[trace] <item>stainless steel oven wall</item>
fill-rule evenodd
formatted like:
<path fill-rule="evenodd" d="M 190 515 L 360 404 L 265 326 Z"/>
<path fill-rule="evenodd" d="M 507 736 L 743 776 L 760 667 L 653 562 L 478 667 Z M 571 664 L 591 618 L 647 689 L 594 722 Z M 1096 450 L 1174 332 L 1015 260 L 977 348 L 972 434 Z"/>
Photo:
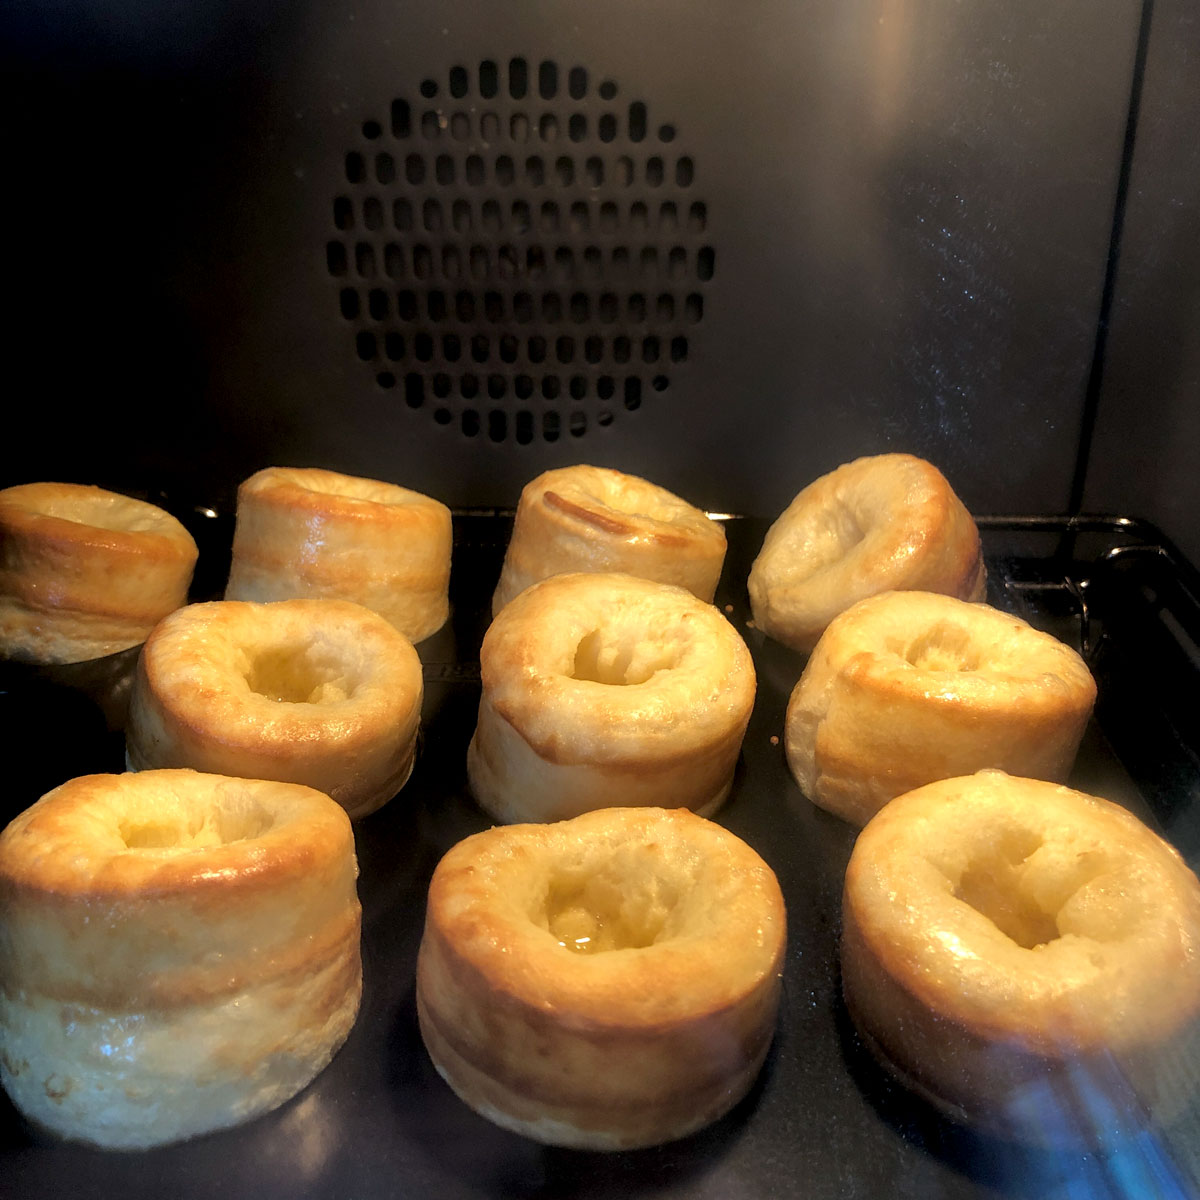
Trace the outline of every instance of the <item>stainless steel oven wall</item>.
<path fill-rule="evenodd" d="M 1193 562 L 1200 562 L 1200 271 L 1200 14 L 1192 0 L 1154 0 L 1111 316 L 1084 500 L 1091 510 L 1128 511 L 1152 518 L 1177 540 Z"/>
<path fill-rule="evenodd" d="M 908 448 L 939 462 L 977 511 L 1063 511 L 1069 499 L 1106 262 L 1141 8 L 1131 0 L 965 4 L 943 0 L 795 0 L 517 3 L 282 2 L 46 0 L 7 8 L 0 32 L 10 167 L 8 364 L 21 386 L 2 453 L 4 481 L 50 475 L 227 498 L 240 477 L 269 462 L 317 464 L 405 482 L 461 505 L 512 504 L 523 481 L 549 465 L 589 459 L 644 473 L 713 508 L 773 513 L 815 474 L 859 453 Z"/>

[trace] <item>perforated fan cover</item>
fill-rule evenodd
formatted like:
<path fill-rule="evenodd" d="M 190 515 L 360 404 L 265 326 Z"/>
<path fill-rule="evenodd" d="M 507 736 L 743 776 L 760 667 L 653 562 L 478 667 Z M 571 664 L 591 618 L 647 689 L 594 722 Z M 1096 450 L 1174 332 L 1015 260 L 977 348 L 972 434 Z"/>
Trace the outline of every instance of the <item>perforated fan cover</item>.
<path fill-rule="evenodd" d="M 337 287 L 336 306 L 367 381 L 467 436 L 522 443 L 584 435 L 666 392 L 689 359 L 715 265 L 708 205 L 696 196 L 697 167 L 693 156 L 678 149 L 675 124 L 653 124 L 645 101 L 620 102 L 618 84 L 606 78 L 593 88 L 588 69 L 576 65 L 562 75 L 557 63 L 515 59 L 454 66 L 391 101 L 386 120 L 368 114 L 344 159 L 344 178 L 332 203 L 333 234 L 325 248 L 327 270 Z"/>

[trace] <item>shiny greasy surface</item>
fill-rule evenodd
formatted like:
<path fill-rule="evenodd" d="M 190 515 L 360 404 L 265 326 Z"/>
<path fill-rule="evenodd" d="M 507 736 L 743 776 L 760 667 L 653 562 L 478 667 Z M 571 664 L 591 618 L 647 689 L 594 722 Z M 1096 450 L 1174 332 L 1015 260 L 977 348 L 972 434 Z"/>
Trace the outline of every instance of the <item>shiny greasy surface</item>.
<path fill-rule="evenodd" d="M 175 517 L 152 504 L 96 487 L 76 484 L 32 483 L 0 490 L 0 657 L 45 663 L 75 662 L 98 658 L 141 643 L 159 618 L 185 604 L 197 554 L 196 542 Z"/>
<path fill-rule="evenodd" d="M 726 617 L 683 589 L 625 575 L 580 573 L 549 578 L 528 589 L 502 610 L 489 628 L 481 649 L 482 698 L 468 764 L 474 792 L 487 810 L 504 821 L 560 819 L 612 803 L 672 805 L 710 813 L 721 803 L 730 785 L 755 693 L 755 673 L 749 651 Z"/>
<path fill-rule="evenodd" d="M 326 795 L 292 784 L 235 780 L 188 771 L 149 771 L 138 774 L 83 776 L 55 790 L 11 822 L 0 839 L 0 1073 L 11 1096 L 32 1118 L 66 1136 L 113 1146 L 148 1146 L 228 1125 L 280 1104 L 311 1079 L 345 1038 L 356 1014 L 361 985 L 355 855 L 348 818 Z"/>
<path fill-rule="evenodd" d="M 148 640 L 137 666 L 127 731 L 127 758 L 131 768 L 185 767 L 250 778 L 269 778 L 306 784 L 332 796 L 355 817 L 374 810 L 397 792 L 411 771 L 423 689 L 419 660 L 411 644 L 381 617 L 359 605 L 340 600 L 306 599 L 264 603 L 221 601 L 188 606 L 161 623 Z"/>
<path fill-rule="evenodd" d="M 1107 1095 L 1099 1082 L 1097 1102 L 1158 1108 L 1160 1073 L 1195 1033 L 1200 1013 L 1200 883 L 1175 851 L 1122 807 L 1063 787 L 989 771 L 929 785 L 894 800 L 859 835 L 846 875 L 842 963 L 847 1000 L 859 1023 L 890 1060 L 941 1100 L 993 1128 L 1042 1137 L 1061 1115 L 1030 1104 L 1030 1096 L 1056 1085 L 1069 1097 L 1073 1078 L 1085 1077 L 1103 1060 L 1133 1098 Z"/>
<path fill-rule="evenodd" d="M 582 571 L 621 572 L 686 588 L 702 600 L 711 601 L 720 577 L 726 549 L 725 530 L 702 511 L 651 481 L 608 468 L 580 465 L 545 472 L 523 487 L 512 534 L 492 606 L 495 614 L 525 588 L 550 575 Z"/>
<path fill-rule="evenodd" d="M 749 575 L 749 591 L 756 624 L 771 636 L 796 649 L 809 651 L 834 617 L 861 599 L 888 590 L 909 589 L 939 592 L 967 600 L 983 599 L 986 579 L 979 537 L 974 521 L 937 467 L 914 456 L 896 453 L 856 459 L 803 488 L 770 528 Z"/>
<path fill-rule="evenodd" d="M 380 613 L 411 641 L 420 641 L 440 628 L 447 618 L 451 546 L 451 516 L 448 508 L 435 499 L 396 485 L 315 468 L 272 468 L 257 472 L 239 486 L 231 569 L 225 596 L 231 600 L 269 601 L 304 597 L 348 599 Z"/>
<path fill-rule="evenodd" d="M 810 657 L 789 701 L 786 726 L 787 760 L 802 790 L 816 803 L 861 826 L 891 798 L 923 784 L 993 766 L 1020 775 L 1063 781 L 1070 769 L 1097 693 L 1094 681 L 1079 653 L 1009 613 L 930 592 L 890 592 L 863 601 L 833 620 Z"/>
<path fill-rule="evenodd" d="M 773 873 L 749 847 L 719 827 L 683 810 L 615 808 L 552 825 L 524 825 L 492 830 L 461 842 L 442 859 L 432 881 L 418 973 L 418 1004 L 426 1042 L 440 1071 L 464 1099 L 507 1126 L 553 1144 L 613 1148 L 648 1145 L 682 1136 L 728 1110 L 750 1086 L 773 1034 L 786 932 L 783 900 Z"/>

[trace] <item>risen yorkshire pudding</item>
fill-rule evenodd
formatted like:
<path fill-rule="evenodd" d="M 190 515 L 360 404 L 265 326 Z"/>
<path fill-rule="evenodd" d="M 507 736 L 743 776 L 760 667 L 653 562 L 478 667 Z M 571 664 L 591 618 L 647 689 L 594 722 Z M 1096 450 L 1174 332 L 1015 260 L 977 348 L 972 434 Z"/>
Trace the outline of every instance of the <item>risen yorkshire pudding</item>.
<path fill-rule="evenodd" d="M 488 630 L 481 649 L 482 693 L 477 727 L 468 751 L 468 774 L 475 797 L 491 815 L 502 821 L 558 820 L 612 804 L 680 806 L 709 816 L 727 797 L 755 694 L 755 669 L 743 641 L 719 612 L 684 590 L 626 575 L 574 574 L 553 577 L 531 587 L 502 610 Z"/>
<path fill-rule="evenodd" d="M 134 775 L 96 775 L 71 780 L 16 818 L 0 839 L 0 1076 L 12 1100 L 30 1118 L 63 1136 L 113 1148 L 140 1148 L 178 1140 L 248 1119 L 283 1103 L 315 1077 L 345 1040 L 355 1020 L 361 991 L 356 863 L 349 820 L 327 796 L 297 785 L 221 778 L 188 771 L 157 771 Z"/>
<path fill-rule="evenodd" d="M 925 590 L 968 600 L 984 599 L 986 578 L 976 524 L 939 471 L 929 463 L 908 454 L 887 454 L 847 463 L 802 490 L 770 529 L 748 579 L 754 623 L 771 637 L 800 651 L 810 651 L 831 619 L 861 599 L 888 590 Z"/>
<path fill-rule="evenodd" d="M 520 497 L 513 531 L 492 605 L 493 615 L 531 584 L 552 575 L 575 572 L 620 572 L 684 587 L 702 600 L 711 602 L 720 576 L 726 548 L 725 530 L 701 511 L 670 492 L 643 479 L 611 469 L 581 465 L 547 471 L 526 485 Z"/>
<path fill-rule="evenodd" d="M 70 663 L 102 657 L 141 643 L 159 619 L 185 603 L 198 551 L 193 538 L 175 518 L 154 505 L 95 487 L 74 484 L 32 483 L 0 490 L 0 656 L 37 663 Z"/>
<path fill-rule="evenodd" d="M 814 650 L 788 704 L 785 741 L 789 766 L 805 794 L 818 805 L 860 826 L 893 797 L 923 784 L 991 767 L 1038 778 L 1061 780 L 1069 773 L 1095 700 L 1096 686 L 1083 660 L 1073 650 L 1015 617 L 985 606 L 923 592 L 894 592 L 862 601 L 833 621 Z"/>
<path fill-rule="evenodd" d="M 774 1032 L 786 935 L 783 899 L 771 869 L 744 843 L 721 828 L 687 812 L 644 808 L 597 811 L 560 824 L 501 827 L 470 837 L 450 850 L 433 875 L 417 973 L 417 1005 L 424 1042 L 438 1071 L 467 1105 L 500 1125 L 548 1144 L 607 1150 L 653 1145 L 683 1136 L 716 1119 L 743 1098 L 759 1071 Z"/>
<path fill-rule="evenodd" d="M 974 776 L 941 781 L 894 800 L 861 831 L 845 880 L 842 956 L 843 987 L 849 1009 L 868 1043 L 888 1064 L 945 1111 L 993 1132 L 1046 1143 L 1107 1141 L 1152 1118 L 1164 1119 L 1186 1097 L 1173 1084 L 1172 1060 L 1191 1053 L 1200 1012 L 1200 884 L 1176 852 L 1122 807 L 1061 787 L 986 770 Z"/>
<path fill-rule="evenodd" d="M 421 665 L 412 645 L 380 616 L 354 603 L 335 600 L 296 600 L 262 604 L 229 601 L 195 605 L 179 610 L 156 628 L 143 649 L 134 685 L 126 742 L 129 769 L 188 767 L 220 774 L 307 784 L 331 796 L 354 817 L 366 816 L 390 799 L 405 784 L 412 767 L 423 692 Z"/>
<path fill-rule="evenodd" d="M 387 483 L 316 469 L 267 468 L 250 477 L 239 488 L 231 568 L 225 599 L 267 601 L 297 598 L 334 598 L 354 601 L 381 614 L 411 641 L 418 642 L 436 632 L 447 619 L 452 535 L 450 511 L 445 505 L 420 493 Z"/>

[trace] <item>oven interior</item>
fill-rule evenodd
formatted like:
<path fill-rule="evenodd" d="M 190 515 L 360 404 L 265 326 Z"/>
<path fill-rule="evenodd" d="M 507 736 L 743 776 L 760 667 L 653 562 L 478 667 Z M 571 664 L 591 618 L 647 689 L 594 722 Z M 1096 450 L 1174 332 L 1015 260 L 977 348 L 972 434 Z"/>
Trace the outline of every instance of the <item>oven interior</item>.
<path fill-rule="evenodd" d="M 906 449 L 935 461 L 981 521 L 994 601 L 1080 648 L 1100 682 L 1100 699 L 1072 783 L 1132 806 L 1197 865 L 1200 732 L 1192 703 L 1200 661 L 1200 490 L 1191 453 L 1200 438 L 1200 89 L 1194 85 L 1200 30 L 1183 0 L 1029 3 L 988 10 L 934 0 L 609 3 L 439 4 L 323 3 L 53 0 L 0 16 L 0 75 L 9 159 L 9 394 L 2 484 L 49 478 L 96 483 L 160 502 L 192 527 L 202 548 L 197 598 L 221 593 L 237 483 L 265 464 L 311 465 L 401 482 L 456 509 L 452 623 L 422 646 L 427 702 L 419 766 L 401 796 L 358 827 L 368 993 L 352 1040 L 318 1082 L 280 1111 L 241 1129 L 143 1155 L 106 1155 L 42 1138 L 5 1108 L 0 1140 L 14 1193 L 184 1195 L 221 1185 L 239 1195 L 767 1196 L 1193 1195 L 1200 1191 L 1198 1106 L 1115 1155 L 1051 1155 L 977 1137 L 941 1119 L 881 1073 L 858 1043 L 837 995 L 838 895 L 852 832 L 803 800 L 773 742 L 800 660 L 749 627 L 744 580 L 767 524 L 805 483 L 856 455 Z M 545 468 L 575 462 L 611 465 L 647 477 L 728 518 L 730 549 L 719 597 L 755 653 L 760 692 L 733 798 L 720 819 L 767 857 L 785 885 L 792 935 L 779 1037 L 753 1095 L 713 1129 L 659 1150 L 604 1157 L 543 1149 L 485 1125 L 441 1086 L 419 1045 L 411 986 L 426 883 L 441 852 L 487 823 L 466 791 L 463 757 L 478 700 L 478 646 L 520 486 Z M 10 763 L 10 816 L 64 777 L 121 767 L 120 742 L 75 679 L 5 666 L 0 685 Z"/>

